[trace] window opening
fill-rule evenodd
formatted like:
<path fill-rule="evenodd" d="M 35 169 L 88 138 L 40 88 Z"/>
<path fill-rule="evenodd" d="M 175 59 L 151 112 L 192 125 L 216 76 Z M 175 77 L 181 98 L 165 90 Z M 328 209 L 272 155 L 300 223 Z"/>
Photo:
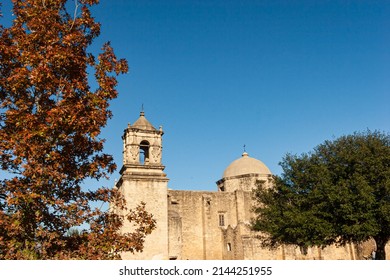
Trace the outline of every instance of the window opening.
<path fill-rule="evenodd" d="M 223 214 L 219 214 L 219 226 L 225 226 L 225 215 Z"/>
<path fill-rule="evenodd" d="M 227 243 L 227 251 L 231 251 L 232 250 L 231 243 Z"/>
<path fill-rule="evenodd" d="M 148 141 L 145 140 L 140 143 L 140 160 L 139 158 L 140 163 L 144 165 L 149 163 L 149 148 L 150 146 Z"/>

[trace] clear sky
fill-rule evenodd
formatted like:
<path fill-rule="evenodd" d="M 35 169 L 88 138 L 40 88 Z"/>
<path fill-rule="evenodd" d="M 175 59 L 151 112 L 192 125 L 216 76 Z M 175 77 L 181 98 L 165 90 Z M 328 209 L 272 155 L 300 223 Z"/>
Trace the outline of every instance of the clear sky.
<path fill-rule="evenodd" d="M 281 170 L 278 164 L 286 153 L 300 153 L 309 151 L 325 140 L 367 129 L 390 132 L 390 1 L 312 1 L 277 0 L 267 1 L 191 1 L 103 0 L 93 10 L 93 16 L 102 24 L 101 35 L 95 42 L 94 47 L 99 47 L 106 41 L 110 41 L 118 57 L 127 58 L 130 68 L 129 74 L 119 76 L 119 97 L 112 102 L 113 117 L 101 135 L 106 139 L 106 152 L 113 154 L 120 170 L 122 163 L 122 133 L 128 122 L 133 123 L 138 117 L 143 103 L 146 117 L 155 127 L 162 125 L 165 133 L 163 137 L 163 160 L 171 189 L 216 190 L 215 182 L 220 179 L 225 168 L 242 154 L 244 144 L 249 155 L 263 161 L 273 173 L 280 174 Z M 6 1 L 2 1 L 4 14 L 8 13 Z M 117 171 L 108 184 L 119 178 Z"/>

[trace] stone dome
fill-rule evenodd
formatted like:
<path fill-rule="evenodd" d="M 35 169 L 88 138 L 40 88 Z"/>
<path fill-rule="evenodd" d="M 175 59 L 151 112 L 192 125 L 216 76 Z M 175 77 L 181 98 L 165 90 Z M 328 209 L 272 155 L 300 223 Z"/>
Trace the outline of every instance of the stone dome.
<path fill-rule="evenodd" d="M 267 166 L 262 162 L 261 161 L 254 158 L 248 156 L 248 155 L 245 151 L 242 155 L 242 157 L 232 162 L 225 170 L 223 174 L 223 178 L 233 177 L 248 174 L 252 174 L 269 175 L 272 173 L 271 172 Z"/>

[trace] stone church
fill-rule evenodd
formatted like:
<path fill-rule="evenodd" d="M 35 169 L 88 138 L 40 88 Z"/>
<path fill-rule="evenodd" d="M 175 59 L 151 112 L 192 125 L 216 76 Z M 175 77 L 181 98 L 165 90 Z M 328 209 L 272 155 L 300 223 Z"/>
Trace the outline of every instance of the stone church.
<path fill-rule="evenodd" d="M 373 246 L 358 246 L 354 244 L 349 244 L 343 247 L 330 246 L 324 249 L 316 248 L 310 248 L 306 250 L 295 246 L 283 246 L 273 250 L 262 247 L 258 237 L 259 233 L 250 230 L 249 224 L 253 214 L 251 210 L 253 205 L 252 190 L 258 180 L 263 180 L 265 187 L 272 187 L 271 172 L 264 163 L 250 156 L 245 152 L 237 159 L 228 165 L 220 179 L 216 183 L 216 191 L 199 191 L 173 190 L 168 187 L 169 180 L 164 171 L 164 166 L 162 162 L 162 137 L 164 133 L 161 127 L 157 130 L 145 117 L 142 111 L 139 118 L 124 130 L 123 138 L 123 166 L 120 171 L 121 177 L 115 186 L 123 193 L 129 208 L 134 208 L 142 201 L 146 203 L 147 212 L 152 213 L 157 222 L 157 227 L 145 240 L 143 253 L 123 253 L 122 258 L 144 260 L 152 259 L 159 260 L 223 260 L 227 259 L 240 260 L 268 259 L 272 260 L 293 259 L 356 259 L 369 258 L 372 251 Z M 131 224 L 125 224 L 122 232 L 132 232 Z"/>

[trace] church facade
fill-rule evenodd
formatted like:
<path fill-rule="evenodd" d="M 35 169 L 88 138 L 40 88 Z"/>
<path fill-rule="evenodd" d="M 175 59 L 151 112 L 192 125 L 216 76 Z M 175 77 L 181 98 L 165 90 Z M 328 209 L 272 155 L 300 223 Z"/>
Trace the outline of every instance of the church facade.
<path fill-rule="evenodd" d="M 351 244 L 342 247 L 330 246 L 324 249 L 316 248 L 309 248 L 305 250 L 295 246 L 282 246 L 276 249 L 262 248 L 258 232 L 252 231 L 249 226 L 253 214 L 251 210 L 253 206 L 252 190 L 256 185 L 256 181 L 261 181 L 265 187 L 272 187 L 272 174 L 266 165 L 261 161 L 251 157 L 245 152 L 228 166 L 221 177 L 217 182 L 216 191 L 199 191 L 173 190 L 168 188 L 169 180 L 164 172 L 164 166 L 162 162 L 162 140 L 163 132 L 162 128 L 156 129 L 145 117 L 142 111 L 140 117 L 126 128 L 123 135 L 123 166 L 120 172 L 121 176 L 116 186 L 124 196 L 129 208 L 135 208 L 141 201 L 145 202 L 147 211 L 152 213 L 157 223 L 157 227 L 145 240 L 143 253 L 123 253 L 122 258 L 140 260 L 155 259 L 168 260 L 244 260 L 267 259 L 271 260 L 294 259 L 360 259 L 369 258 L 373 248 L 372 244 L 361 245 Z M 131 224 L 125 224 L 122 232 L 132 232 Z"/>

